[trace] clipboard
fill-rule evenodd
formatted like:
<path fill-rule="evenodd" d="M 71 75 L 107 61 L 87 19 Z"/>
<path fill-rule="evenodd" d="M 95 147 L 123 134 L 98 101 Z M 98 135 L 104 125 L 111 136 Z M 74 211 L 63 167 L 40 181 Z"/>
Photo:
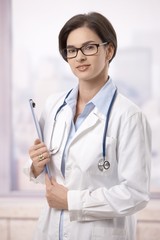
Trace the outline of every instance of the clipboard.
<path fill-rule="evenodd" d="M 40 140 L 43 141 L 43 136 L 42 134 L 40 125 L 36 114 L 35 111 L 36 104 L 35 103 L 32 99 L 29 99 L 29 102 L 30 106 L 33 119 L 34 123 L 36 128 L 37 134 Z M 47 163 L 45 166 L 45 171 L 48 175 L 50 177 L 49 169 Z"/>

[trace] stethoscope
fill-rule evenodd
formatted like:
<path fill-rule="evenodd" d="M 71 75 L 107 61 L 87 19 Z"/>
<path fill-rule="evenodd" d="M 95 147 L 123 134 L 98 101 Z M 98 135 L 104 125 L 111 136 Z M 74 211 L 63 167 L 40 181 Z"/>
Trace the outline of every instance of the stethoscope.
<path fill-rule="evenodd" d="M 98 169 L 103 172 L 108 170 L 110 167 L 110 163 L 107 159 L 106 161 L 106 139 L 108 127 L 109 121 L 110 116 L 113 105 L 117 94 L 117 88 L 116 88 L 111 99 L 111 100 L 108 111 L 107 111 L 105 124 L 103 136 L 102 149 L 102 160 L 101 158 L 98 162 Z M 55 122 L 56 124 L 57 116 L 62 109 L 63 108 L 64 108 L 67 103 L 66 102 L 67 97 L 69 96 L 72 90 L 72 88 L 67 94 L 64 99 L 64 100 L 62 104 L 58 109 L 55 114 L 54 119 L 54 124 Z M 50 147 L 50 149 L 51 154 L 53 150 Z M 53 136 L 53 132 L 52 130 L 52 134 Z"/>
<path fill-rule="evenodd" d="M 110 163 L 107 159 L 106 161 L 106 139 L 108 127 L 110 115 L 112 109 L 117 93 L 117 88 L 116 88 L 111 99 L 111 100 L 108 111 L 107 112 L 105 126 L 103 135 L 102 150 L 102 159 L 99 160 L 98 165 L 99 170 L 103 172 L 109 169 L 110 167 Z"/>

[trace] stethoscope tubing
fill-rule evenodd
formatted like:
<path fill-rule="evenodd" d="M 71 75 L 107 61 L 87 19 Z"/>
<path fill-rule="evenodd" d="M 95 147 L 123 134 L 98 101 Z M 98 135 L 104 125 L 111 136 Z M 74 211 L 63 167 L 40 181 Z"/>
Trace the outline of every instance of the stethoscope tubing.
<path fill-rule="evenodd" d="M 98 167 L 100 171 L 104 171 L 109 169 L 110 168 L 110 164 L 109 161 L 106 160 L 106 139 L 108 128 L 110 116 L 113 105 L 117 95 L 117 86 L 116 88 L 111 99 L 111 100 L 106 116 L 105 126 L 104 129 L 102 145 L 102 158 L 103 159 L 99 160 Z M 62 104 L 58 109 L 56 112 L 54 119 L 54 127 L 57 119 L 57 116 L 62 109 L 67 104 L 66 101 L 67 97 L 68 97 L 72 90 L 72 88 L 67 94 L 64 99 L 63 103 Z M 52 134 L 51 138 L 53 135 L 54 128 L 52 131 Z M 51 154 L 53 150 L 51 148 L 50 150 Z"/>
<path fill-rule="evenodd" d="M 109 108 L 107 112 L 105 126 L 103 136 L 103 138 L 102 151 L 104 161 L 106 157 L 106 146 L 105 148 L 106 144 L 106 139 L 108 128 L 109 120 L 111 111 L 117 94 L 117 88 L 116 88 L 110 103 Z"/>
<path fill-rule="evenodd" d="M 61 110 L 67 103 L 66 102 L 67 97 L 68 97 L 72 90 L 72 88 L 67 94 L 64 99 L 64 100 L 63 104 L 59 107 L 55 115 L 54 120 L 56 123 L 57 116 L 58 114 Z"/>

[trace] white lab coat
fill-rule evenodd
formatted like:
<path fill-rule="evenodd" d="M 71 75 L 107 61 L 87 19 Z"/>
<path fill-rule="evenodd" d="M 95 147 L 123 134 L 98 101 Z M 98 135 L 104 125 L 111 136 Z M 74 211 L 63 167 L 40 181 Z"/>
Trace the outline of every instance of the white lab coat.
<path fill-rule="evenodd" d="M 58 115 L 52 138 L 51 138 L 55 113 L 58 107 L 62 104 L 64 97 L 55 95 L 48 100 L 44 111 L 40 120 L 44 135 L 44 140 L 50 150 L 51 146 L 54 150 L 51 162 L 49 166 L 51 174 L 56 178 L 57 182 L 64 185 L 69 189 L 68 194 L 68 201 L 69 211 L 64 211 L 63 222 L 63 232 L 65 240 L 136 240 L 136 225 L 134 213 L 144 208 L 149 200 L 150 169 L 151 149 L 151 132 L 147 121 L 144 115 L 137 106 L 127 99 L 122 95 L 118 93 L 111 113 L 107 135 L 106 144 L 106 150 L 107 158 L 110 163 L 110 167 L 106 172 L 101 172 L 98 168 L 98 162 L 101 158 L 102 154 L 102 142 L 105 120 L 105 116 L 95 107 L 76 132 L 72 140 L 68 149 L 68 157 L 65 169 L 65 180 L 61 172 L 61 165 L 62 155 L 69 132 L 72 115 L 71 109 L 67 106 L 62 109 Z M 61 211 L 49 208 L 47 201 L 39 220 L 35 235 L 34 240 L 59 240 L 59 223 Z M 30 171 L 31 162 L 25 166 L 24 170 L 26 174 L 30 175 L 31 180 L 38 182 L 44 182 L 44 172 L 35 179 Z"/>

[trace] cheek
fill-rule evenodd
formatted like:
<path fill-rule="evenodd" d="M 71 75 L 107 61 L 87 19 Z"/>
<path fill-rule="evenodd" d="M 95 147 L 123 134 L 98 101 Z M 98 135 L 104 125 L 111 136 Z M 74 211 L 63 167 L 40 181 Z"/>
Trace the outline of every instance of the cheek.
<path fill-rule="evenodd" d="M 106 66 L 106 64 L 107 62 L 105 58 L 98 58 L 100 59 L 96 59 L 94 63 L 93 70 L 97 72 L 101 72 Z"/>
<path fill-rule="evenodd" d="M 74 65 L 70 59 L 68 62 L 68 63 L 71 70 L 75 75 L 75 69 Z"/>
<path fill-rule="evenodd" d="M 69 64 L 69 66 L 72 72 L 75 76 L 77 76 L 75 67 L 73 65 Z"/>

